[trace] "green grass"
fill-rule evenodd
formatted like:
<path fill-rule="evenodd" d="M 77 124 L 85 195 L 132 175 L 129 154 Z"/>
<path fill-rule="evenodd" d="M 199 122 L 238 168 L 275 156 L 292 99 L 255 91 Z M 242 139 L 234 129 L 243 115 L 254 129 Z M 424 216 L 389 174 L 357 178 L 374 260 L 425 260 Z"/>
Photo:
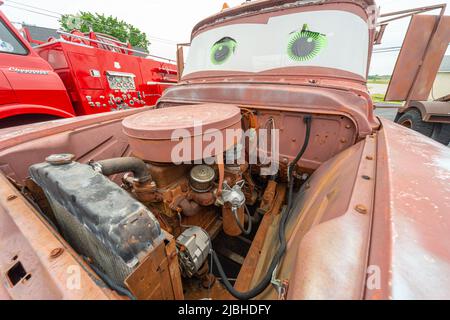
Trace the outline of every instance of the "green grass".
<path fill-rule="evenodd" d="M 368 84 L 389 84 L 390 80 L 391 79 L 369 79 L 368 82 Z"/>
<path fill-rule="evenodd" d="M 389 84 L 390 80 L 391 80 L 391 76 L 389 75 L 370 75 L 368 78 L 368 83 L 371 84 Z"/>
<path fill-rule="evenodd" d="M 372 97 L 373 102 L 377 103 L 380 102 L 384 102 L 385 96 L 386 95 L 378 94 L 373 94 Z"/>
<path fill-rule="evenodd" d="M 381 94 L 374 94 L 371 96 L 374 103 L 384 103 L 385 101 L 385 95 Z M 389 101 L 388 103 L 396 105 L 401 105 L 404 103 L 400 101 Z"/>

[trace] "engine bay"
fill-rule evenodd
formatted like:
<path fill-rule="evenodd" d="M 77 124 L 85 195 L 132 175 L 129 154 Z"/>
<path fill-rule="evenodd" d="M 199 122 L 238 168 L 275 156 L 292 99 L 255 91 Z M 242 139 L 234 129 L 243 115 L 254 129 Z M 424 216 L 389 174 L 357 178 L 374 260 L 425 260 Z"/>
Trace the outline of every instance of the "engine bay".
<path fill-rule="evenodd" d="M 277 290 L 282 290 L 283 284 L 274 283 L 273 277 L 286 249 L 285 229 L 292 206 L 294 190 L 307 181 L 310 174 L 296 166 L 307 150 L 311 136 L 313 117 L 309 115 L 301 116 L 305 126 L 304 142 L 298 147 L 299 153 L 292 161 L 281 161 L 270 143 L 265 145 L 265 155 L 276 162 L 275 171 L 271 170 L 272 163 L 257 158 L 257 163 L 252 162 L 251 150 L 256 134 L 266 128 L 274 135 L 275 122 L 272 117 L 262 126 L 253 111 L 228 105 L 208 104 L 157 109 L 137 114 L 125 119 L 122 124 L 130 146 L 129 155 L 117 158 L 79 163 L 73 154 L 50 154 L 45 162 L 31 166 L 29 171 L 32 181 L 44 192 L 47 204 L 46 218 L 63 237 L 92 268 L 108 286 L 122 295 L 135 299 L 252 299 L 272 285 Z M 278 233 L 279 249 L 269 266 L 258 262 L 269 229 Z M 210 141 L 221 142 L 211 147 Z"/>

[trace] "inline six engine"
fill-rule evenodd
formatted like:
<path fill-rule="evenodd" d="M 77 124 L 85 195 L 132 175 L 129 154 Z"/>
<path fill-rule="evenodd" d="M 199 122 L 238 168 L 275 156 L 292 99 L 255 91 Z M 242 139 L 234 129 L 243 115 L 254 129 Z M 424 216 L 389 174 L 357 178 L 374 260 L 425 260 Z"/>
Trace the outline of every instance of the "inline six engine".
<path fill-rule="evenodd" d="M 158 109 L 138 114 L 123 120 L 123 128 L 131 147 L 131 157 L 93 161 L 88 164 L 76 163 L 71 155 L 52 155 L 43 163 L 30 167 L 31 177 L 45 192 L 53 210 L 57 226 L 67 241 L 101 274 L 118 288 L 127 287 L 136 298 L 183 298 L 181 278 L 199 278 L 205 287 L 210 287 L 214 281 L 206 259 L 211 252 L 212 242 L 221 232 L 230 237 L 250 234 L 253 220 L 247 207 L 256 204 L 258 197 L 247 162 L 239 163 L 237 155 L 241 149 L 242 119 L 241 110 L 235 106 L 215 104 Z M 109 177 L 121 176 L 122 186 L 112 182 Z M 214 139 L 221 141 L 212 148 L 207 144 Z M 149 283 L 157 284 L 158 290 L 149 290 Z M 168 266 L 168 272 L 161 272 L 164 263 Z M 234 137 L 230 141 L 228 132 L 234 132 Z M 142 274 L 146 275 L 148 282 L 142 281 Z"/>

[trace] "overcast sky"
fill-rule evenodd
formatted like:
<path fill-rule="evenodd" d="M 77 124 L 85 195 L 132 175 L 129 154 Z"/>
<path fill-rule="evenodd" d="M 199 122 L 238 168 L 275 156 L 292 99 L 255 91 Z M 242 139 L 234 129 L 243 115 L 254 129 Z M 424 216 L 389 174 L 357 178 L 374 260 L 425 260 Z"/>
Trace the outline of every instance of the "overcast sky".
<path fill-rule="evenodd" d="M 13 22 L 24 22 L 35 25 L 54 28 L 59 27 L 56 15 L 84 11 L 97 12 L 115 16 L 137 26 L 148 35 L 152 44 L 150 48 L 152 54 L 175 58 L 175 43 L 189 42 L 190 32 L 194 25 L 200 20 L 221 10 L 224 0 L 100 0 L 79 0 L 75 1 L 59 0 L 3 0 L 6 4 L 0 8 Z M 381 7 L 382 12 L 389 12 L 428 5 L 437 4 L 446 2 L 450 6 L 450 0 L 378 0 L 377 4 Z M 371 71 L 371 74 L 391 74 L 398 53 L 378 53 L 374 55 Z M 404 20 L 390 25 L 385 35 L 382 47 L 400 46 L 407 28 L 409 20 Z M 51 11 L 46 13 L 50 16 L 41 15 L 33 12 L 38 10 L 33 8 L 20 5 L 22 4 Z M 227 3 L 231 6 L 239 5 L 244 0 L 228 0 Z"/>

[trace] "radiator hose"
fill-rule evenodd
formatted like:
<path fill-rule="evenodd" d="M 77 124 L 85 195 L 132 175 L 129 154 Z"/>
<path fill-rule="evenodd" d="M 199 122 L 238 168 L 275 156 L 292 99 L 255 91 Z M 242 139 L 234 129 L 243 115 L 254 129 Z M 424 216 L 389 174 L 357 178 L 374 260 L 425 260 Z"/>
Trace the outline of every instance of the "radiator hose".
<path fill-rule="evenodd" d="M 151 178 L 147 166 L 144 161 L 140 159 L 132 157 L 124 157 L 122 158 L 117 158 L 99 161 L 91 163 L 90 164 L 95 170 L 100 171 L 104 176 L 109 176 L 122 173 L 131 172 L 133 173 L 134 177 L 138 182 L 143 183 L 149 181 Z"/>
<path fill-rule="evenodd" d="M 302 148 L 295 159 L 289 166 L 288 170 L 289 178 L 289 193 L 287 206 L 283 210 L 279 227 L 278 238 L 280 244 L 276 254 L 273 259 L 269 267 L 268 271 L 260 282 L 252 290 L 245 292 L 240 292 L 236 290 L 230 282 L 224 271 L 223 267 L 216 253 L 212 250 L 211 254 L 216 265 L 219 273 L 226 288 L 229 293 L 239 300 L 249 300 L 254 298 L 264 292 L 271 282 L 273 273 L 281 261 L 287 249 L 286 228 L 289 217 L 293 207 L 292 200 L 293 202 L 293 186 L 294 188 L 293 170 L 303 156 L 307 149 L 309 144 L 311 133 L 311 127 L 312 117 L 308 114 L 304 119 L 306 126 L 306 131 L 305 140 Z"/>

